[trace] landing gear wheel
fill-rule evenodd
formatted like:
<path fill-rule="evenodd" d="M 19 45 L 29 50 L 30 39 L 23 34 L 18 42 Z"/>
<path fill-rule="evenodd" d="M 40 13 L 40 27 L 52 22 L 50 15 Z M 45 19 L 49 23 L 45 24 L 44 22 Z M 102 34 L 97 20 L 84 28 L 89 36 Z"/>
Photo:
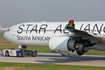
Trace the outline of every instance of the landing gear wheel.
<path fill-rule="evenodd" d="M 77 49 L 76 50 L 79 55 L 83 55 L 84 53 L 84 47 L 79 47 L 81 48 Z"/>
<path fill-rule="evenodd" d="M 7 50 L 5 53 L 5 56 L 9 56 L 9 52 Z"/>
<path fill-rule="evenodd" d="M 18 56 L 21 57 L 22 57 L 22 53 L 20 52 L 18 52 Z"/>

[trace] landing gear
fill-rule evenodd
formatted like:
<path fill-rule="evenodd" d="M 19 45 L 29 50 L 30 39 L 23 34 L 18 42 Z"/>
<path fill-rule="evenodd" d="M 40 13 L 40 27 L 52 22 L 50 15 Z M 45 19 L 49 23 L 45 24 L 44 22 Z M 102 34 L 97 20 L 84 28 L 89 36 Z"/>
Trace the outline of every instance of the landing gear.
<path fill-rule="evenodd" d="M 19 45 L 19 49 L 21 49 L 25 50 L 26 48 L 26 46 L 23 46 Z"/>
<path fill-rule="evenodd" d="M 25 51 L 26 47 L 27 46 L 22 46 L 22 50 L 23 48 Z"/>
<path fill-rule="evenodd" d="M 19 53 L 18 51 L 18 55 L 19 57 L 30 56 L 36 57 L 37 55 L 37 51 L 28 50 L 27 51 L 26 46 L 23 46 L 19 45 L 20 51 Z"/>

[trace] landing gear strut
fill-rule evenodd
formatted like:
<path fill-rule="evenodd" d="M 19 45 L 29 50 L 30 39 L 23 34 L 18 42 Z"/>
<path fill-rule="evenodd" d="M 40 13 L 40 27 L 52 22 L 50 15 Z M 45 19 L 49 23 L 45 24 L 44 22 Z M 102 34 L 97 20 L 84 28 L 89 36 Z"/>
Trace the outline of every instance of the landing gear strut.
<path fill-rule="evenodd" d="M 19 45 L 19 49 L 21 49 L 25 50 L 26 48 L 26 46 L 23 46 Z"/>
<path fill-rule="evenodd" d="M 26 48 L 26 46 L 22 46 L 22 49 L 25 50 Z"/>

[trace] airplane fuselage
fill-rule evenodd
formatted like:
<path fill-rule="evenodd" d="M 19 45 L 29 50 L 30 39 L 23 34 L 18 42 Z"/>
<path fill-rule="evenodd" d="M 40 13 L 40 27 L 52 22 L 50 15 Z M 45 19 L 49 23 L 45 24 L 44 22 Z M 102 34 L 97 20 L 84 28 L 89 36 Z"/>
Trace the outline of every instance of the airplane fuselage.
<path fill-rule="evenodd" d="M 26 22 L 28 23 L 23 23 L 15 25 L 9 28 L 10 29 L 6 31 L 4 35 L 5 38 L 11 42 L 16 44 L 19 45 L 29 46 L 40 47 L 48 47 L 48 43 L 51 38 L 57 36 L 65 36 L 69 35 L 70 38 L 70 34 L 71 35 L 73 34 L 69 31 L 65 29 L 65 28 L 68 23 L 69 22 Z M 77 22 L 73 23 L 75 24 L 75 29 L 88 32 L 89 33 L 100 35 L 104 36 L 103 37 L 103 41 L 105 37 L 104 34 L 105 36 L 105 22 L 103 21 L 99 21 L 95 22 L 93 21 L 91 22 Z M 7 35 L 9 36 L 6 36 Z"/>

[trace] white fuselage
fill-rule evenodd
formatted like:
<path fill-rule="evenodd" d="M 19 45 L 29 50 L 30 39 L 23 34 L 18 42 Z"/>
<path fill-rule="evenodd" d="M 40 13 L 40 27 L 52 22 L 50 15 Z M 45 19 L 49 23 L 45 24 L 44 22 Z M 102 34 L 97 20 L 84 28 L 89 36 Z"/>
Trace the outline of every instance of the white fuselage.
<path fill-rule="evenodd" d="M 67 22 L 26 22 L 28 23 L 23 23 L 15 25 L 9 28 L 9 30 L 5 32 L 4 37 L 9 41 L 18 45 L 30 46 L 39 47 L 48 47 L 48 43 L 51 38 L 55 36 L 64 36 L 69 35 L 69 36 L 73 34 L 69 31 L 65 29 L 65 26 L 69 23 Z M 93 33 L 92 34 L 94 33 L 100 35 L 102 35 L 104 40 L 105 36 L 105 22 L 103 21 L 95 21 L 97 22 L 92 21 L 90 22 L 74 22 L 75 26 L 75 29 L 85 31 L 89 33 Z"/>

